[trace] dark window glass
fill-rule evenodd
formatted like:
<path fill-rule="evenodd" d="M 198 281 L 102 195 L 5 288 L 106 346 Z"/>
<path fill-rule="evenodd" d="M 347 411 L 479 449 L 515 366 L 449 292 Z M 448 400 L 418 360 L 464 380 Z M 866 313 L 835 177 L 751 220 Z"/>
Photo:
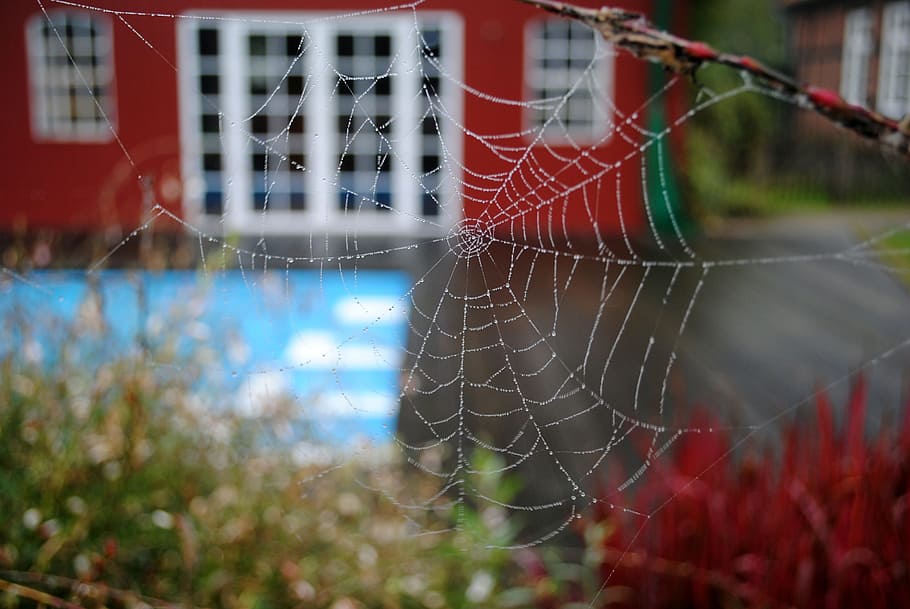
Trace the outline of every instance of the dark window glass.
<path fill-rule="evenodd" d="M 267 53 L 267 40 L 265 36 L 261 35 L 251 35 L 249 38 L 249 54 L 255 56 L 265 56 Z"/>
<path fill-rule="evenodd" d="M 351 154 L 347 154 L 342 156 L 340 160 L 339 167 L 341 172 L 353 172 L 355 169 L 355 156 Z"/>
<path fill-rule="evenodd" d="M 289 57 L 295 57 L 303 52 L 303 40 L 302 36 L 294 35 L 288 35 L 285 39 L 286 55 Z"/>
<path fill-rule="evenodd" d="M 391 94 L 392 85 L 391 84 L 392 79 L 388 77 L 385 77 L 377 79 L 376 84 L 374 90 L 377 95 L 383 96 L 387 96 Z"/>
<path fill-rule="evenodd" d="M 422 197 L 422 214 L 425 216 L 437 216 L 439 213 L 439 204 L 433 193 L 424 193 Z"/>
<path fill-rule="evenodd" d="M 292 192 L 290 195 L 290 209 L 296 211 L 305 209 L 305 204 L 306 202 L 304 193 L 300 192 Z"/>
<path fill-rule="evenodd" d="M 304 77 L 297 75 L 292 75 L 287 78 L 287 82 L 288 92 L 290 95 L 299 96 L 303 94 L 304 88 Z"/>
<path fill-rule="evenodd" d="M 297 172 L 301 171 L 304 167 L 304 154 L 292 154 L 288 156 L 288 161 L 287 165 L 290 172 Z"/>
<path fill-rule="evenodd" d="M 256 95 L 262 95 L 267 94 L 268 90 L 265 78 L 254 76 L 250 80 L 250 93 Z"/>
<path fill-rule="evenodd" d="M 253 203 L 254 205 L 254 209 L 258 211 L 262 211 L 266 209 L 266 203 L 267 197 L 265 192 L 258 191 L 254 193 L 254 199 Z"/>
<path fill-rule="evenodd" d="M 221 171 L 222 167 L 222 158 L 220 153 L 209 153 L 203 155 L 203 167 L 205 171 Z"/>
<path fill-rule="evenodd" d="M 440 84 L 440 80 L 438 76 L 428 76 L 424 78 L 424 83 L 426 87 L 431 93 L 435 93 L 439 91 Z"/>
<path fill-rule="evenodd" d="M 391 54 L 391 37 L 387 35 L 382 35 L 374 37 L 374 52 L 377 57 L 389 57 Z"/>
<path fill-rule="evenodd" d="M 217 95 L 219 92 L 219 77 L 216 75 L 202 75 L 200 78 L 200 86 L 202 94 L 211 95 Z"/>
<path fill-rule="evenodd" d="M 219 133 L 219 125 L 220 123 L 218 115 L 210 114 L 204 114 L 202 117 L 202 129 L 203 133 Z"/>
<path fill-rule="evenodd" d="M 207 56 L 218 55 L 219 51 L 219 44 L 218 31 L 214 29 L 200 29 L 198 32 L 198 42 L 200 55 Z"/>
<path fill-rule="evenodd" d="M 269 120 L 267 115 L 257 115 L 252 118 L 251 123 L 252 132 L 255 134 L 265 134 L 269 132 Z"/>
<path fill-rule="evenodd" d="M 266 154 L 259 153 L 251 155 L 251 168 L 255 171 L 264 171 L 266 167 Z"/>
<path fill-rule="evenodd" d="M 391 208 L 391 197 L 390 193 L 386 192 L 377 192 L 375 196 L 375 201 L 376 209 L 383 211 L 389 211 Z"/>
<path fill-rule="evenodd" d="M 288 117 L 288 128 L 291 133 L 300 134 L 304 133 L 305 124 L 304 117 L 299 114 L 292 117 Z"/>
<path fill-rule="evenodd" d="M 439 57 L 441 53 L 440 32 L 437 30 L 426 30 L 422 33 L 424 44 L 424 53 L 430 56 Z"/>
<path fill-rule="evenodd" d="M 351 117 L 344 115 L 339 115 L 337 118 L 337 128 L 339 133 L 348 133 L 349 129 L 353 126 L 352 123 Z"/>
<path fill-rule="evenodd" d="M 204 213 L 210 215 L 220 215 L 222 212 L 222 204 L 223 200 L 222 193 L 217 191 L 210 191 L 205 193 L 204 204 Z"/>
<path fill-rule="evenodd" d="M 354 55 L 354 37 L 351 35 L 339 35 L 336 40 L 336 54 L 340 57 L 350 57 Z"/>
<path fill-rule="evenodd" d="M 380 115 L 375 118 L 374 122 L 377 129 L 380 133 L 384 134 L 388 134 L 391 130 L 391 117 L 387 115 Z"/>
<path fill-rule="evenodd" d="M 336 90 L 339 95 L 349 96 L 354 94 L 351 82 L 346 79 L 342 77 L 338 77 L 336 84 Z"/>
<path fill-rule="evenodd" d="M 422 172 L 427 173 L 436 170 L 439 166 L 439 157 L 435 155 L 422 155 Z"/>

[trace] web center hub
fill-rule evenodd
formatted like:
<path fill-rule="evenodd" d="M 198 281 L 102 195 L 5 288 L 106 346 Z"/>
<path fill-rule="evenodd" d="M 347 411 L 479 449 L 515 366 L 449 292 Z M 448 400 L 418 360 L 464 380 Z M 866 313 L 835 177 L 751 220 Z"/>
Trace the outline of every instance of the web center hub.
<path fill-rule="evenodd" d="M 446 239 L 451 250 L 460 258 L 467 258 L 479 256 L 489 248 L 493 240 L 492 225 L 477 219 L 463 219 L 450 230 Z"/>

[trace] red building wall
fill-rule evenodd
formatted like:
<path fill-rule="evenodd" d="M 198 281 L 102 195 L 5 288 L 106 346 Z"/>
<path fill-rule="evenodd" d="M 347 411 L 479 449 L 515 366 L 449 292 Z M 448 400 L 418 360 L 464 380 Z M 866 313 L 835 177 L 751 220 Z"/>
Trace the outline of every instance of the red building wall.
<path fill-rule="evenodd" d="M 30 96 L 25 34 L 26 21 L 41 10 L 38 0 L 9 0 L 0 7 L 0 53 L 7 90 L 0 126 L 4 134 L 5 161 L 0 169 L 5 201 L 0 207 L 0 231 L 43 228 L 77 232 L 106 230 L 116 226 L 127 232 L 142 222 L 143 206 L 152 200 L 181 215 L 179 121 L 177 91 L 176 15 L 193 10 L 338 10 L 340 2 L 275 0 L 251 3 L 247 0 L 160 0 L 130 3 L 128 10 L 146 14 L 109 15 L 113 28 L 117 138 L 105 143 L 66 143 L 36 140 L 30 125 Z M 420 8 L 458 11 L 464 18 L 464 79 L 469 86 L 491 96 L 517 100 L 523 99 L 524 33 L 527 20 L 544 18 L 543 12 L 515 1 L 429 0 Z M 517 133 L 523 128 L 521 107 L 494 103 L 465 92 L 464 118 L 467 128 L 481 134 Z M 618 108 L 627 112 L 638 108 L 646 98 L 646 65 L 623 52 L 616 57 L 614 88 Z M 641 229 L 643 214 L 637 164 L 629 166 L 619 186 L 626 229 Z M 475 171 L 486 174 L 510 170 L 507 163 L 492 156 L 480 141 L 464 138 L 464 163 Z M 615 204 L 616 184 L 608 180 L 601 189 L 600 220 L 604 232 L 617 232 L 620 226 Z M 591 231 L 587 211 L 573 203 L 565 217 L 570 232 Z M 605 161 L 616 160 L 631 152 L 630 144 L 616 136 L 596 154 Z M 353 0 L 344 2 L 344 10 L 384 7 L 388 2 Z M 548 221 L 549 208 L 524 216 L 529 226 Z M 544 169 L 554 173 L 564 164 L 547 153 Z M 517 203 L 505 193 L 492 204 L 504 208 Z M 111 1 L 93 3 L 101 8 L 124 9 L 122 3 Z M 641 11 L 642 2 L 624 1 L 614 4 Z M 484 213 L 477 205 L 466 204 L 466 216 Z M 41 0 L 49 10 L 59 7 L 50 0 Z M 140 176 L 153 180 L 144 188 Z M 578 2 L 594 7 L 600 1 Z"/>

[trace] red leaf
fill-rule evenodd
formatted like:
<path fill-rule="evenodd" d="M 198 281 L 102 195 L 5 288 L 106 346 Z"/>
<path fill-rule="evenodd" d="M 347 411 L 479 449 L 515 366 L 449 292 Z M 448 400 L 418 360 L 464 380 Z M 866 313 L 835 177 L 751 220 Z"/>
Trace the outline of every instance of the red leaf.
<path fill-rule="evenodd" d="M 828 109 L 834 109 L 843 108 L 847 104 L 837 92 L 828 89 L 813 87 L 808 87 L 807 92 L 809 99 L 816 107 Z"/>
<path fill-rule="evenodd" d="M 866 408 L 867 394 L 865 378 L 861 374 L 856 377 L 851 393 L 848 406 L 846 434 L 846 444 L 845 451 L 846 455 L 852 462 L 852 467 L 857 468 L 862 467 L 863 454 L 865 446 L 864 441 L 865 426 L 864 421 Z"/>
<path fill-rule="evenodd" d="M 836 448 L 836 441 L 834 425 L 830 400 L 827 394 L 824 390 L 819 390 L 816 394 L 816 405 L 817 427 L 819 442 L 818 467 L 822 469 L 829 467 L 834 463 L 834 459 Z"/>

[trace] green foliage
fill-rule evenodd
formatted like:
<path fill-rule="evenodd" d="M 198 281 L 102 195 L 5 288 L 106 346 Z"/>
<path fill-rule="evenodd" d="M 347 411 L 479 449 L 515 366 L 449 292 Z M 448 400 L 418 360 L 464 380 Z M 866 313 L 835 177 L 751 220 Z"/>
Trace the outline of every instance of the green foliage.
<path fill-rule="evenodd" d="M 369 487 L 407 491 L 408 496 L 431 498 L 440 490 L 440 482 L 389 461 L 381 467 L 354 458 L 337 467 L 296 464 L 289 449 L 262 444 L 261 430 L 286 423 L 283 409 L 253 421 L 198 405 L 192 357 L 171 349 L 123 354 L 99 363 L 75 357 L 78 332 L 70 332 L 47 365 L 30 363 L 18 352 L 0 362 L 0 529 L 0 602 L 9 607 L 46 605 L 42 592 L 67 598 L 84 606 L 134 606 L 140 596 L 193 606 L 260 608 L 294 607 L 375 608 L 465 607 L 483 604 L 504 605 L 512 564 L 508 551 L 485 547 L 490 539 L 508 543 L 514 532 L 498 506 L 457 512 L 445 495 L 423 510 L 409 511 Z M 484 491 L 504 501 L 515 491 L 484 474 Z M 474 469 L 484 472 L 497 468 L 492 456 L 479 454 Z M 453 529 L 457 517 L 463 526 Z"/>
<path fill-rule="evenodd" d="M 770 167 L 771 147 L 778 133 L 781 109 L 779 102 L 755 93 L 744 93 L 725 100 L 696 115 L 687 134 L 687 165 L 696 210 L 702 213 L 724 215 L 732 211 L 751 211 L 754 207 L 752 200 L 745 208 L 736 200 L 737 194 L 730 184 L 765 180 Z M 773 67 L 780 68 L 785 60 L 784 30 L 777 3 L 770 0 L 700 0 L 692 12 L 694 37 L 726 52 L 751 56 Z M 734 70 L 721 66 L 702 68 L 697 74 L 698 86 L 719 95 L 743 86 L 742 76 Z M 701 94 L 699 101 L 707 99 Z"/>
<path fill-rule="evenodd" d="M 877 242 L 878 251 L 883 261 L 888 264 L 894 274 L 910 286 L 910 230 L 899 230 L 888 235 L 883 239 Z"/>

